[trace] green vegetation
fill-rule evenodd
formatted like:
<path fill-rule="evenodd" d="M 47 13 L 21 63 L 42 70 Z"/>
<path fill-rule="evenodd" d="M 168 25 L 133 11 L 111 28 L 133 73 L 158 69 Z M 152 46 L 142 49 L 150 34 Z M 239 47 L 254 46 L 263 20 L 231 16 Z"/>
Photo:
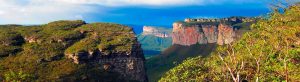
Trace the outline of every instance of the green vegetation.
<path fill-rule="evenodd" d="M 33 77 L 29 74 L 23 73 L 22 71 L 18 72 L 9 71 L 9 72 L 4 75 L 5 77 L 5 81 L 16 82 L 26 81 L 30 81 L 30 77 L 31 78 Z"/>
<path fill-rule="evenodd" d="M 142 33 L 138 35 L 137 36 L 138 41 L 142 44 L 142 48 L 145 56 L 146 56 L 146 59 L 148 59 L 152 57 L 161 53 L 161 51 L 163 51 L 168 48 L 172 45 L 172 37 L 160 37 L 156 36 L 153 34 L 146 34 L 148 33 L 144 34 Z M 151 27 L 154 28 L 160 32 L 158 33 L 164 33 L 168 35 L 170 35 L 172 33 L 172 29 L 171 28 L 159 27 Z"/>
<path fill-rule="evenodd" d="M 162 52 L 160 55 L 156 56 L 153 57 L 147 60 L 146 65 L 147 69 L 147 73 L 150 82 L 157 82 L 163 75 L 165 73 L 172 68 L 176 66 L 180 63 L 181 63 L 188 58 L 197 57 L 200 53 L 202 56 L 206 56 L 210 54 L 216 47 L 216 45 L 214 44 L 207 44 L 203 45 L 197 44 L 195 45 L 189 46 L 173 45 L 169 48 Z"/>
<path fill-rule="evenodd" d="M 202 81 L 208 81 L 217 82 L 221 81 L 230 82 L 238 82 L 242 81 L 257 82 L 279 82 L 277 81 L 286 82 L 295 82 L 300 81 L 300 41 L 300 5 L 294 5 L 284 9 L 283 13 L 276 11 L 270 15 L 269 19 L 260 19 L 257 23 L 252 25 L 251 32 L 247 32 L 240 40 L 235 43 L 229 45 L 218 47 L 216 52 L 212 53 L 210 57 L 200 57 L 189 59 L 184 62 L 176 67 L 172 69 L 163 76 L 160 80 L 162 82 L 167 82 Z"/>
<path fill-rule="evenodd" d="M 147 55 L 151 56 L 160 54 L 161 51 L 163 51 L 172 45 L 172 37 L 169 37 L 163 38 L 151 35 L 138 35 L 138 40 L 142 45 L 143 51 L 144 49 L 144 54 Z"/>
<path fill-rule="evenodd" d="M 0 44 L 3 44 L 1 45 L 0 46 L 0 57 L 11 55 L 13 55 L 17 53 L 19 50 L 20 52 L 20 47 L 19 47 L 23 42 L 24 44 L 24 41 L 22 37 L 19 33 L 13 32 L 10 31 L 10 29 L 2 28 L 0 28 Z"/>
<path fill-rule="evenodd" d="M 136 38 L 131 38 L 135 36 L 133 32 L 132 33 L 132 29 L 121 25 L 105 23 L 93 23 L 91 24 L 84 25 L 76 29 L 77 31 L 84 32 L 89 32 L 85 34 L 89 37 L 87 37 L 76 43 L 70 47 L 66 50 L 66 53 L 76 53 L 82 51 L 94 51 L 98 49 L 104 51 L 102 52 L 107 52 L 107 54 L 114 52 L 123 52 L 130 51 L 133 43 L 134 43 L 135 39 Z"/>
<path fill-rule="evenodd" d="M 65 58 L 64 53 L 70 53 L 87 52 L 90 50 L 97 50 L 101 49 L 109 52 L 126 51 L 130 51 L 133 44 L 135 40 L 134 35 L 131 28 L 116 24 L 104 23 L 97 23 L 87 24 L 83 21 L 79 20 L 73 21 L 68 21 L 65 20 L 61 21 L 57 21 L 49 23 L 44 25 L 32 26 L 8 25 L 0 25 L 0 76 L 0 80 L 12 82 L 29 81 L 42 81 L 40 82 L 49 81 L 102 81 L 106 82 L 113 81 L 121 81 L 125 79 L 117 79 L 119 76 L 119 74 L 114 72 L 109 71 L 105 71 L 99 66 L 92 64 L 76 64 L 70 59 Z"/>

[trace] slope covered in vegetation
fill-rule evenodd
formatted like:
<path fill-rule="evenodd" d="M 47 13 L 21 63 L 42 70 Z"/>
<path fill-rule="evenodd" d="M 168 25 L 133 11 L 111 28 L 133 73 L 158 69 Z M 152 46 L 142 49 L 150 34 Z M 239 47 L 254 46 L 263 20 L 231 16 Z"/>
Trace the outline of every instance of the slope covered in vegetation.
<path fill-rule="evenodd" d="M 142 34 L 138 35 L 137 37 L 139 41 L 142 45 L 142 47 L 144 51 L 145 56 L 149 56 L 149 57 L 160 54 L 161 52 L 162 51 L 166 49 L 172 45 L 172 39 L 173 38 L 169 37 L 164 38 L 151 35 L 140 35 Z"/>
<path fill-rule="evenodd" d="M 116 24 L 104 23 L 97 23 L 87 24 L 83 21 L 79 20 L 77 21 L 57 21 L 49 23 L 44 25 L 34 26 L 4 25 L 0 26 L 0 80 L 7 81 L 74 81 L 78 81 L 82 80 L 87 81 L 123 81 L 117 77 L 119 77 L 118 73 L 110 71 L 106 71 L 102 68 L 96 64 L 75 64 L 72 60 L 65 57 L 64 54 L 67 53 L 74 53 L 82 51 L 87 51 L 91 50 L 100 49 L 104 52 L 110 53 L 115 52 L 123 52 L 130 51 L 132 45 L 135 41 L 134 35 L 131 28 Z"/>
<path fill-rule="evenodd" d="M 210 53 L 214 51 L 217 45 L 215 44 L 195 44 L 197 45 L 187 46 L 177 45 L 173 45 L 164 51 L 159 55 L 149 58 L 146 62 L 147 72 L 149 80 L 149 82 L 157 82 L 163 75 L 165 73 L 169 70 L 181 63 L 188 58 L 196 57 L 200 55 L 202 56 L 206 56 L 210 54 Z"/>
<path fill-rule="evenodd" d="M 218 47 L 216 52 L 212 53 L 210 57 L 198 57 L 187 60 L 181 64 L 167 72 L 160 80 L 162 82 L 171 82 L 194 81 L 208 81 L 237 82 L 244 81 L 255 82 L 284 81 L 288 81 L 295 82 L 300 81 L 300 19 L 300 5 L 294 5 L 287 8 L 281 14 L 278 10 L 271 14 L 269 18 L 263 19 L 252 25 L 252 31 L 245 33 L 241 39 L 235 43 L 229 45 Z"/>

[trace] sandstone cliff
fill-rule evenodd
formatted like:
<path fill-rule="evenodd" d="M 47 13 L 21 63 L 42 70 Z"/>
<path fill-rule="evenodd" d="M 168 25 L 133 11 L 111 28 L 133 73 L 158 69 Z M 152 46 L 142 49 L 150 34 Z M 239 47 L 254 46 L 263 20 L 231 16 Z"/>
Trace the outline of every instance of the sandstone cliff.
<path fill-rule="evenodd" d="M 172 35 L 171 36 L 171 31 L 166 28 L 162 27 L 148 26 L 144 26 L 143 29 L 142 35 L 152 35 L 158 37 L 166 38 L 167 37 L 171 37 Z"/>
<path fill-rule="evenodd" d="M 236 39 L 236 37 L 242 35 L 238 32 L 237 34 L 238 29 L 242 28 L 241 25 L 243 25 L 247 23 L 253 22 L 254 20 L 250 18 L 238 17 L 230 17 L 232 18 L 213 19 L 185 19 L 185 21 L 183 22 L 177 22 L 173 24 L 173 37 L 172 35 L 173 40 L 173 44 L 185 45 L 188 46 L 199 43 L 199 44 L 216 43 L 220 45 L 228 44 L 232 42 Z"/>
<path fill-rule="evenodd" d="M 104 52 L 100 49 L 99 49 L 92 51 L 82 51 L 75 53 L 65 53 L 66 57 L 72 59 L 74 63 L 78 64 L 89 63 L 96 63 L 100 65 L 104 70 L 117 72 L 121 74 L 121 78 L 118 79 L 122 79 L 124 78 L 141 82 L 146 82 L 147 80 L 144 63 L 145 61 L 144 55 L 140 44 L 138 42 L 134 42 L 136 43 L 132 44 L 132 49 L 127 52 L 114 52 L 108 53 Z"/>

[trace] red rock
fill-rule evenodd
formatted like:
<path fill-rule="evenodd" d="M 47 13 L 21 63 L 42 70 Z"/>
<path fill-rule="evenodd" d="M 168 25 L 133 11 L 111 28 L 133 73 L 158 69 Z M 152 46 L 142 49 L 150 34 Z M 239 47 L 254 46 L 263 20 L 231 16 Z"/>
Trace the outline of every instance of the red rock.
<path fill-rule="evenodd" d="M 205 36 L 203 32 L 201 32 L 201 28 L 197 28 L 199 27 L 197 25 L 193 26 L 186 27 L 182 26 L 184 24 L 178 23 L 174 23 L 173 26 L 174 26 L 173 29 L 173 44 L 179 44 L 188 46 L 191 45 L 199 43 L 201 44 L 205 44 L 207 43 L 207 39 L 206 41 Z"/>
<path fill-rule="evenodd" d="M 228 25 L 223 24 L 219 24 L 218 28 L 219 34 L 218 32 L 218 37 L 217 44 L 221 45 L 228 44 L 234 41 L 235 33 L 233 27 L 232 27 Z"/>
<path fill-rule="evenodd" d="M 217 40 L 218 35 L 217 37 L 218 33 L 218 27 L 213 25 L 202 25 L 202 27 L 196 27 L 198 28 L 202 28 L 206 38 L 209 44 L 210 43 L 215 43 Z"/>
<path fill-rule="evenodd" d="M 220 45 L 228 44 L 234 41 L 235 32 L 232 26 L 224 24 L 212 25 L 198 25 L 184 26 L 184 24 L 182 23 L 174 23 L 173 26 L 173 37 L 172 35 L 173 40 L 173 44 L 176 44 L 188 46 L 199 43 L 199 44 L 216 43 Z"/>

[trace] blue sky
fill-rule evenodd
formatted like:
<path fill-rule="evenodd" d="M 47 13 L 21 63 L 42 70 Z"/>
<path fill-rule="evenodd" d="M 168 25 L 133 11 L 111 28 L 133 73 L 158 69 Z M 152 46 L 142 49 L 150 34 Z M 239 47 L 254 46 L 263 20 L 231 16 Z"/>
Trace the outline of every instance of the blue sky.
<path fill-rule="evenodd" d="M 167 26 L 171 25 L 175 21 L 182 20 L 185 18 L 215 18 L 233 16 L 257 16 L 269 13 L 268 0 L 0 0 L 0 24 L 43 24 L 51 21 L 60 20 L 74 20 L 79 19 L 84 20 L 88 22 L 110 22 L 123 24 L 146 25 L 163 26 Z"/>

